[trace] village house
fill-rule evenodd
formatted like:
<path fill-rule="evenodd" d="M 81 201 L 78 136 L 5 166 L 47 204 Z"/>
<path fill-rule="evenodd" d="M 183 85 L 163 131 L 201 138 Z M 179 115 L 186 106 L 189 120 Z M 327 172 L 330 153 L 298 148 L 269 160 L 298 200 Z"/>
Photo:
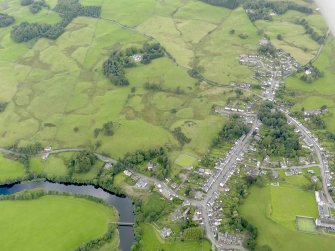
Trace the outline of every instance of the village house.
<path fill-rule="evenodd" d="M 160 232 L 161 237 L 164 238 L 170 237 L 172 233 L 172 230 L 170 228 L 164 227 Z"/>

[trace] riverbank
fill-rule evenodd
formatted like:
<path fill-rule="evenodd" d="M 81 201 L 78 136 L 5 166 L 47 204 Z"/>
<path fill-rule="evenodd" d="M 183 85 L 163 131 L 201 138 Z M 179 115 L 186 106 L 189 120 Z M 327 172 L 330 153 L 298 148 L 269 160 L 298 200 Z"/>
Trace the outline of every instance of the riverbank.
<path fill-rule="evenodd" d="M 53 191 L 64 193 L 69 193 L 75 195 L 86 196 L 90 196 L 95 198 L 98 200 L 103 200 L 106 204 L 111 205 L 116 208 L 119 214 L 119 221 L 122 222 L 134 223 L 133 202 L 129 198 L 123 195 L 119 196 L 113 193 L 107 191 L 97 186 L 80 184 L 60 183 L 48 181 L 26 181 L 26 182 L 0 186 L 0 194 L 4 195 L 8 195 L 23 191 L 30 189 L 42 188 L 43 190 L 48 192 Z M 131 250 L 131 246 L 135 241 L 133 228 L 130 226 L 119 226 L 119 230 L 120 244 L 119 249 L 126 251 Z"/>
<path fill-rule="evenodd" d="M 0 234 L 1 248 L 4 250 L 33 250 L 37 251 L 42 250 L 62 251 L 79 249 L 85 250 L 94 243 L 94 246 L 103 245 L 107 243 L 112 243 L 116 251 L 118 244 L 118 234 L 115 226 L 110 223 L 118 220 L 117 211 L 113 208 L 102 202 L 94 198 L 85 197 L 53 192 L 47 193 L 39 189 L 18 193 L 14 195 L 1 196 L 0 209 L 2 213 L 0 217 L 1 224 L 0 229 Z"/>

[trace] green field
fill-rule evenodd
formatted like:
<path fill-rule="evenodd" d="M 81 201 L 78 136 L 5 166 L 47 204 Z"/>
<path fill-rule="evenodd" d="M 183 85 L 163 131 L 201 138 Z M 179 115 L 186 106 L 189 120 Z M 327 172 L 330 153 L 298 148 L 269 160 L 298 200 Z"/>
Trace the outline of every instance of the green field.
<path fill-rule="evenodd" d="M 175 164 L 176 164 L 182 167 L 189 167 L 193 165 L 191 164 L 194 164 L 196 160 L 195 158 L 186 154 L 182 154 L 180 155 L 179 155 L 175 162 Z"/>
<path fill-rule="evenodd" d="M 314 218 L 310 218 L 297 216 L 296 218 L 297 230 L 300 231 L 310 233 L 315 233 L 316 231 L 316 227 Z"/>
<path fill-rule="evenodd" d="M 93 2 L 102 5 L 102 19 L 82 17 L 76 18 L 66 27 L 66 31 L 56 40 L 40 39 L 33 42 L 18 44 L 13 42 L 10 37 L 11 26 L 0 30 L 0 73 L 3 83 L 0 87 L 0 102 L 9 102 L 6 110 L 0 114 L 0 126 L 3 131 L 1 145 L 6 146 L 15 144 L 24 145 L 34 142 L 40 142 L 44 145 L 50 145 L 54 148 L 68 148 L 73 147 L 92 148 L 99 140 L 101 147 L 96 151 L 108 153 L 115 158 L 123 157 L 128 152 L 166 145 L 175 149 L 180 146 L 171 133 L 175 125 L 183 123 L 186 119 L 194 122 L 197 126 L 186 132 L 192 136 L 192 142 L 184 146 L 187 152 L 199 158 L 207 151 L 207 147 L 225 121 L 223 117 L 211 115 L 211 106 L 228 98 L 228 94 L 224 95 L 214 92 L 207 94 L 213 87 L 203 83 L 199 86 L 195 86 L 196 80 L 187 75 L 187 68 L 180 67 L 166 57 L 154 60 L 149 64 L 126 70 L 126 75 L 130 82 L 130 86 L 121 88 L 113 85 L 102 75 L 102 63 L 112 51 L 123 49 L 133 46 L 140 47 L 149 39 L 143 33 L 154 36 L 178 62 L 188 67 L 193 63 L 194 52 L 204 50 L 206 34 L 220 25 L 230 11 L 223 8 L 215 7 L 196 1 L 191 1 L 184 4 L 178 1 L 156 3 L 150 0 L 137 0 L 137 8 L 131 8 L 123 1 Z M 21 7 L 15 0 L 10 0 L 0 3 L 0 11 L 10 14 L 17 18 L 15 25 L 25 21 L 56 23 L 60 17 L 52 11 L 42 11 L 34 15 L 29 12 L 28 7 Z M 113 137 L 100 136 L 95 139 L 93 131 L 110 120 L 118 125 Z M 64 174 L 65 170 L 60 160 L 52 157 L 42 169 L 51 175 Z M 163 86 L 163 91 L 151 92 L 142 87 L 147 82 L 154 82 Z M 175 41 L 170 35 L 177 32 L 176 27 L 183 33 L 183 37 Z M 242 42 L 256 45 L 256 39 L 241 41 L 234 37 L 234 44 Z M 248 75 L 247 68 L 240 66 L 235 58 L 229 64 L 233 62 Z M 112 20 L 134 27 L 134 29 L 125 29 Z M 51 7 L 56 4 L 56 0 L 47 0 Z M 238 56 L 239 51 L 234 52 L 227 47 L 228 52 Z M 174 93 L 177 87 L 184 92 L 179 94 Z M 41 164 L 35 168 L 37 172 L 42 172 Z M 248 22 L 245 16 L 240 9 L 238 15 L 244 15 L 244 22 Z M 93 3 L 89 1 L 81 1 L 85 6 Z M 170 43 L 165 39 L 168 35 L 174 41 Z M 228 53 L 215 61 L 228 58 Z M 193 46 L 190 41 L 200 44 Z M 136 88 L 135 92 L 131 91 L 132 86 Z M 209 67 L 206 71 L 216 70 Z M 159 22 L 162 27 L 155 27 Z M 175 8 L 181 11 L 174 12 Z"/>
<path fill-rule="evenodd" d="M 109 221 L 115 221 L 116 217 L 115 211 L 108 207 L 85 199 L 64 196 L 48 195 L 35 200 L 12 201 L 1 201 L 0 205 L 0 209 L 2 213 L 0 217 L 1 224 L 0 229 L 1 250 L 25 250 L 29 251 L 34 250 L 47 250 L 60 251 L 73 250 L 84 243 L 102 236 L 107 230 Z"/>
<path fill-rule="evenodd" d="M 317 208 L 313 192 L 306 192 L 297 186 L 283 187 L 280 185 L 279 187 L 267 186 L 265 188 L 251 187 L 250 194 L 240 209 L 241 216 L 245 218 L 258 229 L 258 233 L 257 244 L 262 245 L 269 245 L 275 251 L 285 250 L 292 251 L 299 249 L 309 251 L 319 250 L 328 251 L 335 249 L 335 240 L 332 236 L 317 234 L 310 234 L 299 232 L 296 228 L 296 216 L 300 215 L 312 217 L 317 217 Z"/>
<path fill-rule="evenodd" d="M 2 155 L 0 153 L 0 182 L 9 182 L 18 179 L 23 178 L 25 175 L 25 170 L 23 164 L 19 163 L 19 162 L 6 158 Z"/>
<path fill-rule="evenodd" d="M 141 227 L 143 230 L 143 250 L 150 251 L 155 251 L 163 249 L 163 250 L 168 251 L 174 251 L 178 250 L 189 251 L 207 251 L 211 250 L 211 246 L 209 242 L 207 240 L 197 241 L 181 241 L 177 239 L 173 240 L 165 240 L 161 238 L 159 234 L 151 224 L 142 224 Z"/>

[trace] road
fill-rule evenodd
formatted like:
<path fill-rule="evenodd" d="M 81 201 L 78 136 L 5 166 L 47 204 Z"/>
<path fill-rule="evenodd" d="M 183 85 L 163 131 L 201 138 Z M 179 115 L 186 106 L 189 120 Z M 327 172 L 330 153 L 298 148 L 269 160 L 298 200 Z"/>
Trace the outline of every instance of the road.
<path fill-rule="evenodd" d="M 77 148 L 65 148 L 63 149 L 57 149 L 49 151 L 42 152 L 35 155 L 34 156 L 40 157 L 47 154 L 48 155 L 61 153 L 68 152 L 78 152 L 86 150 L 87 149 Z M 108 162 L 114 164 L 118 162 L 116 160 L 98 153 L 94 153 L 98 159 L 99 159 L 104 162 Z M 26 155 L 18 152 L 17 152 L 4 148 L 0 148 L 0 152 L 7 154 L 10 154 L 18 156 L 24 156 Z"/>
<path fill-rule="evenodd" d="M 204 223 L 206 231 L 206 237 L 212 242 L 213 248 L 217 247 L 225 249 L 229 249 L 246 250 L 242 246 L 232 245 L 225 245 L 220 243 L 216 240 L 211 227 L 210 221 L 208 216 L 207 205 L 208 201 L 213 197 L 214 192 L 219 190 L 220 183 L 224 177 L 226 175 L 233 170 L 238 158 L 243 151 L 247 145 L 250 139 L 255 128 L 260 126 L 260 122 L 256 119 L 255 119 L 250 131 L 244 138 L 237 148 L 228 156 L 229 160 L 223 167 L 220 172 L 219 176 L 209 190 L 204 198 L 201 202 L 203 219 L 204 219 Z"/>
<path fill-rule="evenodd" d="M 326 158 L 324 158 L 323 150 L 322 148 L 316 139 L 308 129 L 304 126 L 297 120 L 290 116 L 286 111 L 282 110 L 282 111 L 286 116 L 289 122 L 293 123 L 295 127 L 299 129 L 303 136 L 307 139 L 312 143 L 319 160 L 320 164 L 319 165 L 321 172 L 323 191 L 327 200 L 329 204 L 332 208 L 335 208 L 335 205 L 333 200 L 330 194 L 329 193 L 327 185 L 328 182 L 327 177 L 327 173 L 329 173 L 328 165 L 327 162 Z"/>

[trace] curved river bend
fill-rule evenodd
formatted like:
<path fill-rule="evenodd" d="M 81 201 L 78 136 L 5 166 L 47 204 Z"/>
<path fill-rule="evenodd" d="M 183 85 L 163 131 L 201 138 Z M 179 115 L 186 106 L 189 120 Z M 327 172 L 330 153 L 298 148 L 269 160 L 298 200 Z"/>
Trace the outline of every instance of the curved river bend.
<path fill-rule="evenodd" d="M 120 222 L 125 222 L 134 223 L 133 202 L 127 197 L 121 197 L 114 194 L 108 192 L 100 188 L 97 188 L 91 185 L 77 185 L 69 184 L 54 183 L 47 181 L 31 181 L 29 182 L 21 183 L 10 185 L 0 186 L 0 195 L 7 195 L 11 194 L 25 190 L 37 188 L 42 188 L 47 191 L 53 191 L 76 194 L 81 195 L 87 195 L 95 197 L 104 200 L 108 204 L 114 206 L 118 210 Z M 135 241 L 133 227 L 129 226 L 119 226 L 118 228 L 119 232 L 120 244 L 119 248 L 123 251 L 130 251 L 132 245 Z"/>

